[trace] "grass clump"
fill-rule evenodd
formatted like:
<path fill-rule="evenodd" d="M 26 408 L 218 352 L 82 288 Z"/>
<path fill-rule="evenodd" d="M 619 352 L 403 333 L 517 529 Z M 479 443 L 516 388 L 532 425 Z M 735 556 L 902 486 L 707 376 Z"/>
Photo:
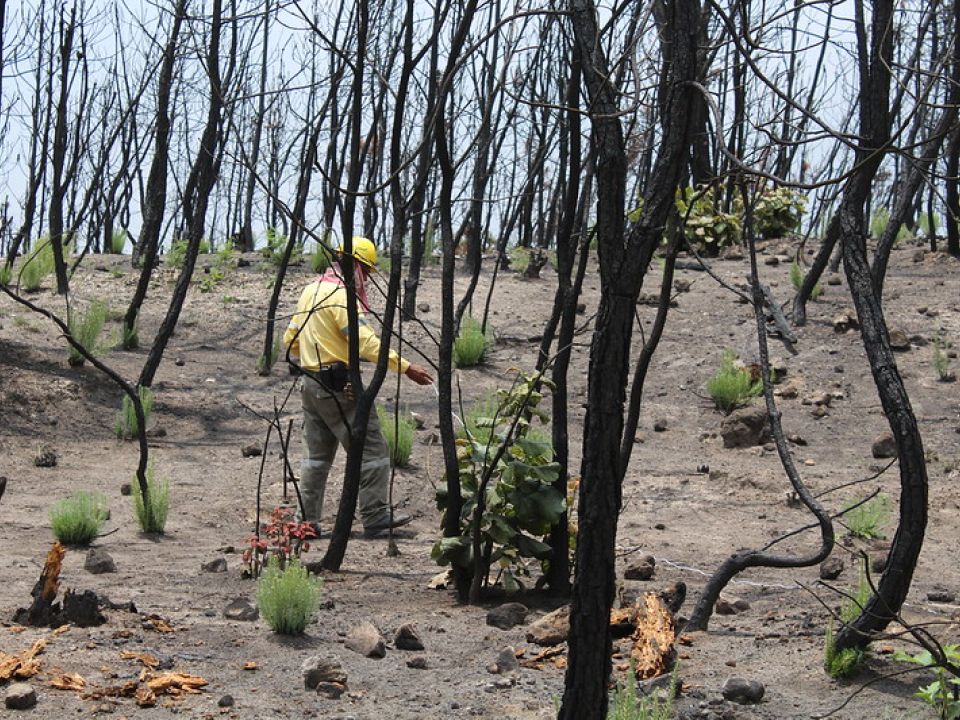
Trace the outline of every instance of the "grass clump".
<path fill-rule="evenodd" d="M 103 346 L 98 340 L 108 315 L 108 307 L 105 302 L 98 300 L 91 303 L 85 312 L 71 312 L 68 318 L 68 325 L 70 333 L 76 342 L 77 342 L 93 355 L 97 355 L 103 350 Z M 78 367 L 84 364 L 85 358 L 78 350 L 71 345 L 69 349 L 68 361 L 71 366 Z"/>
<path fill-rule="evenodd" d="M 147 469 L 146 477 L 148 497 L 145 503 L 139 483 L 135 477 L 131 485 L 134 512 L 141 530 L 145 533 L 152 534 L 163 534 L 169 510 L 169 480 L 157 480 L 154 468 L 151 463 Z"/>
<path fill-rule="evenodd" d="M 107 518 L 107 498 L 99 493 L 80 492 L 75 493 L 68 498 L 57 501 L 50 510 L 50 520 L 53 533 L 57 540 L 66 545 L 88 545 L 99 533 Z"/>
<path fill-rule="evenodd" d="M 752 398 L 758 396 L 763 393 L 763 384 L 761 379 L 755 378 L 748 369 L 735 365 L 736 355 L 731 349 L 725 349 L 722 355 L 720 369 L 707 383 L 707 389 L 717 408 L 726 413 L 730 412 L 737 407 L 747 403 Z"/>
<path fill-rule="evenodd" d="M 472 367 L 478 365 L 483 361 L 485 354 L 491 343 L 490 338 L 484 332 L 479 322 L 467 315 L 462 319 L 460 330 L 453 344 L 453 360 L 457 368 Z"/>
<path fill-rule="evenodd" d="M 114 426 L 115 433 L 118 438 L 127 440 L 139 436 L 139 427 L 133 402 L 124 394 L 120 411 L 117 416 Z M 153 409 L 154 397 L 149 387 L 139 386 L 138 393 L 143 408 L 144 422 L 148 422 Z"/>
<path fill-rule="evenodd" d="M 795 258 L 790 266 L 790 279 L 793 287 L 797 292 L 801 287 L 806 276 Z M 823 294 L 823 288 L 821 283 L 817 282 L 814 286 L 810 293 L 810 300 L 816 300 Z"/>
<path fill-rule="evenodd" d="M 121 254 L 127 242 L 127 235 L 126 230 L 119 230 L 113 232 L 110 239 L 110 247 L 109 249 L 112 254 Z"/>
<path fill-rule="evenodd" d="M 5 263 L 0 267 L 0 286 L 7 286 L 10 284 L 12 277 L 12 265 Z"/>
<path fill-rule="evenodd" d="M 33 292 L 39 289 L 43 279 L 53 273 L 55 266 L 53 247 L 49 239 L 45 237 L 37 241 L 29 254 L 25 257 L 20 270 L 20 282 L 24 291 Z"/>
<path fill-rule="evenodd" d="M 933 364 L 939 380 L 943 382 L 950 382 L 956 379 L 955 373 L 951 372 L 949 357 L 946 350 L 951 347 L 951 343 L 944 338 L 942 334 L 938 334 L 933 341 Z"/>
<path fill-rule="evenodd" d="M 879 539 L 884 537 L 883 529 L 890 519 L 891 506 L 889 496 L 882 493 L 845 514 L 845 523 L 850 535 L 864 539 Z"/>
<path fill-rule="evenodd" d="M 494 432 L 494 418 L 499 414 L 500 406 L 500 400 L 495 392 L 491 392 L 475 400 L 468 409 L 464 412 L 463 425 L 457 432 L 457 438 L 468 439 L 482 445 L 489 444 Z M 497 419 L 502 422 L 502 417 Z"/>
<path fill-rule="evenodd" d="M 391 463 L 396 467 L 406 467 L 410 460 L 415 432 L 415 424 L 407 413 L 396 414 L 378 406 L 377 413 L 383 434 L 387 441 L 390 451 Z"/>
<path fill-rule="evenodd" d="M 632 669 L 628 671 L 625 682 L 617 684 L 610 701 L 606 720 L 669 720 L 674 717 L 674 700 L 676 693 L 677 680 L 675 667 L 671 677 L 671 682 L 667 690 L 660 694 L 638 697 L 635 673 Z"/>
<path fill-rule="evenodd" d="M 297 559 L 291 559 L 282 570 L 278 558 L 273 556 L 258 581 L 257 590 L 257 604 L 262 615 L 274 632 L 286 635 L 297 635 L 302 633 L 318 607 L 320 596 L 321 584 L 318 579 L 310 577 L 308 572 Z"/>
<path fill-rule="evenodd" d="M 833 623 L 826 628 L 825 642 L 824 669 L 832 679 L 845 679 L 856 673 L 865 657 L 865 652 L 858 648 L 849 648 L 842 650 L 837 650 L 833 631 Z"/>

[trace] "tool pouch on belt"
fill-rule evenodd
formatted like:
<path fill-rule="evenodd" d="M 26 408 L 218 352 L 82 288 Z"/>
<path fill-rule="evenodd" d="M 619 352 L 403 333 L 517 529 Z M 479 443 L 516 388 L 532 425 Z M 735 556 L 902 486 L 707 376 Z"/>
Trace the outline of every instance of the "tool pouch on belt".
<path fill-rule="evenodd" d="M 349 379 L 348 365 L 338 362 L 324 367 L 315 374 L 316 379 L 327 389 L 334 392 L 342 392 L 348 383 Z"/>

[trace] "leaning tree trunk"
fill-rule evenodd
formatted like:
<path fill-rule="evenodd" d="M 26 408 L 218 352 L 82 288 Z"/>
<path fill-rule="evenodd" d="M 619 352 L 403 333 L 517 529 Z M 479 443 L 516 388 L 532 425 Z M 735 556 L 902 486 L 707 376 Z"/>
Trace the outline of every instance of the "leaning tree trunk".
<path fill-rule="evenodd" d="M 688 152 L 697 60 L 696 26 L 699 14 L 698 0 L 677 0 L 667 6 L 662 44 L 667 73 L 661 99 L 663 135 L 651 185 L 645 190 L 642 215 L 625 240 L 624 225 L 626 159 L 615 88 L 609 83 L 609 66 L 601 44 L 593 0 L 570 0 L 568 7 L 590 105 L 592 128 L 592 145 L 598 189 L 596 227 L 601 280 L 601 297 L 591 349 L 588 384 L 588 404 L 583 444 L 576 578 L 574 583 L 569 640 L 569 657 L 563 700 L 559 715 L 562 720 L 605 720 L 607 712 L 612 642 L 608 619 L 615 595 L 615 539 L 622 496 L 620 456 L 626 383 L 636 298 L 670 211 Z"/>

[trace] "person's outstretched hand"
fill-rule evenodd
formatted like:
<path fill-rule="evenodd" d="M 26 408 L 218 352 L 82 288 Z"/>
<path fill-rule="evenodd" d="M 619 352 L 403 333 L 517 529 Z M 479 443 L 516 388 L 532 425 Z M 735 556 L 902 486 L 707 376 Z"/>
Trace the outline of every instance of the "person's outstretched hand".
<path fill-rule="evenodd" d="M 411 363 L 406 370 L 405 375 L 414 382 L 420 385 L 428 385 L 433 383 L 433 379 L 427 369 L 421 366 Z"/>

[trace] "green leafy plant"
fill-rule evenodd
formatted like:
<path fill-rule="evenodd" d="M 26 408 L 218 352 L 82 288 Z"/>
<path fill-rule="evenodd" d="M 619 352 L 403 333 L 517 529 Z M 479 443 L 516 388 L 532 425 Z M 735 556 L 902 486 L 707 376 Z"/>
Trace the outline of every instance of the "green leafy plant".
<path fill-rule="evenodd" d="M 850 511 L 844 515 L 844 522 L 851 536 L 866 539 L 879 539 L 884 537 L 883 529 L 889 522 L 891 510 L 890 497 L 882 493 Z"/>
<path fill-rule="evenodd" d="M 128 440 L 139 436 L 139 427 L 133 402 L 124 393 L 121 404 L 121 409 L 115 420 L 114 431 L 118 438 Z M 149 387 L 139 386 L 138 391 L 143 410 L 144 422 L 148 422 L 153 409 L 154 397 Z"/>
<path fill-rule="evenodd" d="M 530 248 L 517 245 L 510 249 L 508 255 L 509 265 L 510 269 L 520 274 L 525 274 L 530 261 Z"/>
<path fill-rule="evenodd" d="M 32 249 L 25 257 L 20 268 L 20 282 L 24 291 L 31 292 L 38 290 L 44 278 L 53 273 L 55 266 L 53 247 L 48 237 L 44 236 L 37 241 Z M 65 246 L 64 251 L 66 255 L 69 251 L 69 246 Z"/>
<path fill-rule="evenodd" d="M 943 665 L 929 650 L 923 650 L 915 654 L 899 651 L 894 654 L 894 659 L 932 669 L 936 678 L 933 682 L 919 689 L 915 694 L 936 710 L 941 720 L 960 720 L 960 679 L 951 673 Z M 942 646 L 943 654 L 947 662 L 955 666 L 960 666 L 960 645 L 951 644 Z"/>
<path fill-rule="evenodd" d="M 791 188 L 781 187 L 763 193 L 757 200 L 753 209 L 754 230 L 763 238 L 781 237 L 796 230 L 806 209 L 806 197 Z"/>
<path fill-rule="evenodd" d="M 681 217 L 685 219 L 684 232 L 688 241 L 696 245 L 705 255 L 716 255 L 723 248 L 734 244 L 739 241 L 741 233 L 741 221 L 738 214 L 721 212 L 713 187 L 703 191 L 688 187 L 683 189 L 678 189 L 676 196 L 676 205 Z"/>
<path fill-rule="evenodd" d="M 940 381 L 951 381 L 956 378 L 954 374 L 950 369 L 950 362 L 946 351 L 952 344 L 944 338 L 942 334 L 938 334 L 934 339 L 932 344 L 933 350 L 933 362 L 935 370 Z"/>
<path fill-rule="evenodd" d="M 262 354 L 258 357 L 256 369 L 259 375 L 269 375 L 270 371 L 275 364 L 280 354 L 282 342 L 282 334 L 278 332 L 271 347 L 269 356 Z"/>
<path fill-rule="evenodd" d="M 138 321 L 139 315 L 135 316 L 132 324 L 128 325 L 124 321 L 121 332 L 121 343 L 123 348 L 127 350 L 136 349 L 139 345 Z"/>
<path fill-rule="evenodd" d="M 617 684 L 610 700 L 607 716 L 607 720 L 669 720 L 674 717 L 676 690 L 677 692 L 677 665 L 671 674 L 671 681 L 668 687 L 661 693 L 643 697 L 638 697 L 635 671 L 632 669 L 627 672 L 625 682 Z"/>
<path fill-rule="evenodd" d="M 720 370 L 707 382 L 707 389 L 717 408 L 726 413 L 730 412 L 737 407 L 745 404 L 752 398 L 760 395 L 763 391 L 762 379 L 758 378 L 748 369 L 736 365 L 736 355 L 731 349 L 725 349 L 722 354 Z"/>
<path fill-rule="evenodd" d="M 83 313 L 72 309 L 68 316 L 68 326 L 72 337 L 89 352 L 95 356 L 101 353 L 104 348 L 100 340 L 100 335 L 108 315 L 108 307 L 105 302 L 98 300 L 91 303 Z M 74 367 L 82 366 L 86 358 L 70 344 L 69 349 L 68 363 Z"/>
<path fill-rule="evenodd" d="M 396 467 L 406 467 L 410 460 L 415 432 L 415 424 L 407 413 L 394 414 L 377 405 L 377 412 L 381 428 L 390 450 L 391 463 Z"/>
<path fill-rule="evenodd" d="M 508 592 L 522 589 L 521 578 L 530 575 L 530 561 L 547 561 L 552 548 L 542 539 L 567 510 L 565 493 L 553 487 L 561 468 L 554 460 L 551 443 L 530 438 L 531 421 L 535 419 L 545 422 L 550 418 L 538 407 L 543 397 L 537 386 L 553 387 L 539 376 L 520 373 L 510 390 L 498 390 L 499 405 L 490 422 L 493 442 L 471 438 L 457 440 L 462 501 L 459 536 L 442 538 L 433 546 L 432 557 L 441 565 L 454 564 L 468 569 L 473 576 L 479 575 L 481 586 L 489 585 L 491 567 L 497 566 L 497 579 Z M 446 512 L 448 507 L 446 483 L 438 487 L 437 500 L 439 509 Z M 473 552 L 474 533 L 479 533 L 480 557 L 475 558 Z"/>
<path fill-rule="evenodd" d="M 937 235 L 939 228 L 939 215 L 922 212 L 918 218 L 918 226 L 921 232 L 924 236 Z"/>
<path fill-rule="evenodd" d="M 790 278 L 793 288 L 797 291 L 799 291 L 804 281 L 805 275 L 797 260 L 795 259 L 791 262 L 790 273 Z M 823 294 L 823 288 L 821 283 L 817 281 L 810 293 L 810 299 L 816 300 Z"/>
<path fill-rule="evenodd" d="M 139 483 L 135 478 L 132 484 L 132 494 L 134 513 L 142 532 L 150 534 L 163 534 L 169 510 L 170 490 L 168 480 L 160 480 L 156 478 L 154 467 L 151 462 L 147 469 L 146 476 L 148 497 L 145 503 Z"/>
<path fill-rule="evenodd" d="M 324 273 L 329 267 L 332 261 L 332 255 L 322 244 L 316 243 L 310 257 L 310 265 L 313 272 L 320 274 Z"/>
<path fill-rule="evenodd" d="M 321 588 L 321 582 L 310 575 L 297 559 L 293 559 L 282 569 L 277 558 L 273 555 L 258 581 L 257 590 L 257 604 L 263 617 L 274 632 L 287 635 L 297 635 L 302 633 L 316 611 L 319 603 Z"/>
<path fill-rule="evenodd" d="M 245 576 L 258 577 L 269 559 L 275 558 L 280 568 L 285 568 L 290 560 L 300 558 L 302 552 L 307 552 L 310 548 L 310 540 L 318 536 L 314 523 L 296 520 L 296 513 L 292 507 L 280 506 L 274 509 L 268 521 L 261 526 L 259 533 L 250 536 L 247 549 L 243 553 L 243 563 L 245 567 Z"/>
<path fill-rule="evenodd" d="M 825 644 L 824 667 L 829 676 L 835 679 L 841 679 L 849 677 L 855 673 L 859 668 L 866 656 L 865 650 L 858 648 L 849 648 L 842 650 L 836 649 L 832 620 L 825 632 Z M 844 597 L 839 610 L 839 618 L 844 625 L 850 623 L 860 615 L 870 597 L 872 590 L 867 579 L 865 564 L 861 564 L 857 586 L 852 595 Z"/>
<path fill-rule="evenodd" d="M 53 533 L 57 540 L 67 545 L 88 545 L 99 533 L 108 516 L 106 497 L 99 493 L 81 492 L 75 493 L 68 498 L 57 501 L 50 510 L 50 520 Z"/>
<path fill-rule="evenodd" d="M 185 262 L 189 243 L 188 239 L 180 239 L 172 242 L 170 249 L 167 255 L 167 264 L 172 268 L 182 268 Z"/>
<path fill-rule="evenodd" d="M 117 230 L 111 234 L 109 251 L 114 254 L 121 254 L 127 242 L 127 235 L 126 230 Z"/>
<path fill-rule="evenodd" d="M 457 431 L 456 437 L 487 445 L 494 436 L 495 419 L 500 407 L 500 400 L 496 392 L 490 392 L 475 400 L 463 414 L 462 425 Z"/>
<path fill-rule="evenodd" d="M 266 243 L 261 250 L 261 254 L 274 265 L 278 266 L 282 263 L 287 241 L 287 237 L 273 228 L 267 228 L 265 232 Z M 291 254 L 289 261 L 292 265 L 300 260 L 298 254 L 295 252 Z"/>
<path fill-rule="evenodd" d="M 489 337 L 482 329 L 480 323 L 470 316 L 465 316 L 462 320 L 459 333 L 453 344 L 453 358 L 455 365 L 459 368 L 476 366 L 482 362 L 489 347 L 492 343 Z"/>

